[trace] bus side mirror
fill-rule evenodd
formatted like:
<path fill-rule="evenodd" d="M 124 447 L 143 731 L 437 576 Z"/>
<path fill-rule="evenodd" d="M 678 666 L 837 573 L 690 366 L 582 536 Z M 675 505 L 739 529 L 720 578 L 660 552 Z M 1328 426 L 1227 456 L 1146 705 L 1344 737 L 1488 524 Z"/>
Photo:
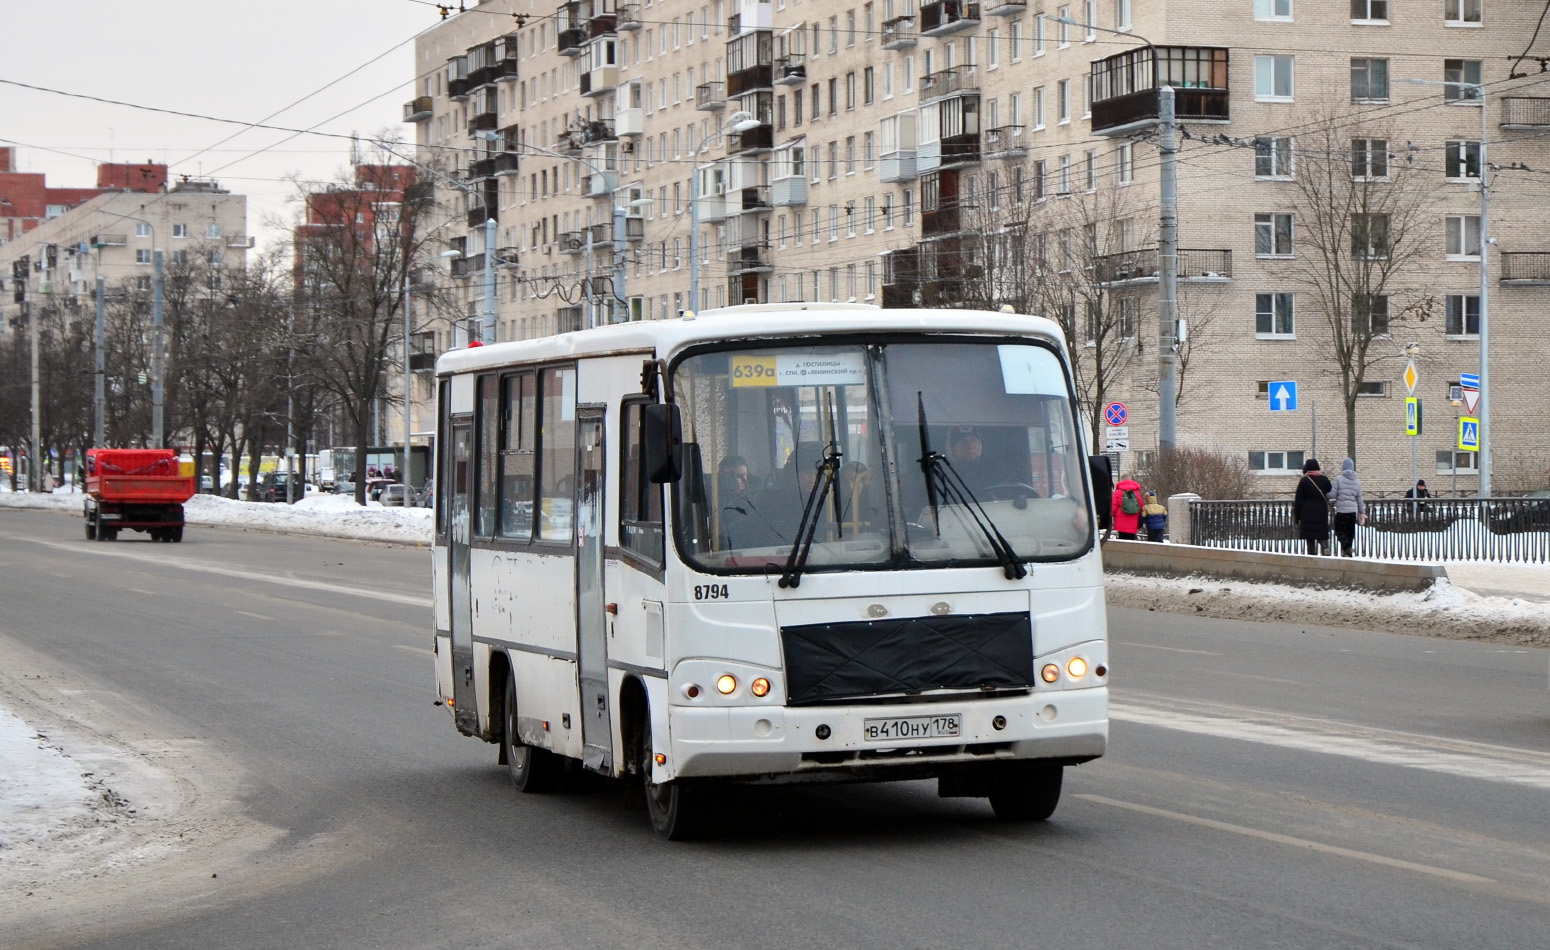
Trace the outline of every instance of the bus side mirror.
<path fill-rule="evenodd" d="M 644 407 L 642 422 L 642 439 L 646 478 L 652 483 L 676 483 L 682 475 L 682 429 L 681 414 L 676 404 L 649 404 Z"/>
<path fill-rule="evenodd" d="M 1108 455 L 1091 455 L 1089 459 L 1089 467 L 1098 519 L 1099 530 L 1110 530 L 1112 521 L 1111 502 L 1114 486 L 1111 459 Z"/>

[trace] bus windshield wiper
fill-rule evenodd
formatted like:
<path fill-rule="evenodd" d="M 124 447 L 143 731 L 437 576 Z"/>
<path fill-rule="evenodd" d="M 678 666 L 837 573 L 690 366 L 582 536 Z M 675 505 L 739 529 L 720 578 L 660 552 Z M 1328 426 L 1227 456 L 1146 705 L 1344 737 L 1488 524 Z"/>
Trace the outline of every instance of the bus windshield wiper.
<path fill-rule="evenodd" d="M 820 473 L 808 495 L 797 529 L 796 537 L 779 582 L 780 588 L 795 588 L 799 586 L 817 525 L 825 501 L 834 484 L 842 453 L 835 441 L 831 440 L 826 447 L 824 456 L 817 465 Z"/>
<path fill-rule="evenodd" d="M 1027 571 L 1008 542 L 980 503 L 944 455 L 931 449 L 922 392 L 917 391 L 918 428 L 922 454 L 920 462 L 925 479 L 929 503 L 933 514 L 934 528 L 940 537 L 940 521 L 939 504 L 944 501 L 968 511 L 971 518 L 989 543 L 1008 580 L 1021 579 L 1027 575 Z"/>

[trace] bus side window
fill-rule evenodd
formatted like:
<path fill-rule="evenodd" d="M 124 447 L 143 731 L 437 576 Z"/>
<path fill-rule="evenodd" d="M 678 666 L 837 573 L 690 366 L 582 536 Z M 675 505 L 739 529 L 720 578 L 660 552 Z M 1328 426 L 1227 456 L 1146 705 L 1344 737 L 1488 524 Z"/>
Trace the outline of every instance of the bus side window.
<path fill-rule="evenodd" d="M 504 538 L 530 540 L 532 535 L 533 513 L 535 505 L 536 377 L 531 372 L 504 378 L 504 430 L 501 451 L 499 534 Z"/>
<path fill-rule="evenodd" d="M 495 532 L 497 469 L 502 414 L 499 399 L 499 378 L 493 375 L 481 376 L 478 383 L 477 422 L 478 440 L 476 460 L 477 472 L 475 484 L 477 495 L 473 533 L 481 537 L 492 537 Z"/>
<path fill-rule="evenodd" d="M 442 379 L 438 386 L 438 426 L 436 440 L 437 456 L 436 491 L 434 496 L 436 525 L 435 529 L 437 537 L 444 537 L 449 521 L 447 517 L 447 499 L 450 495 L 452 462 L 450 415 L 450 382 Z"/>
<path fill-rule="evenodd" d="M 543 370 L 541 377 L 541 427 L 539 433 L 540 472 L 540 496 L 537 514 L 539 540 L 570 542 L 573 536 L 573 517 L 575 490 L 576 451 L 575 372 L 573 368 Z"/>
<path fill-rule="evenodd" d="M 622 547 L 660 565 L 664 557 L 664 539 L 661 486 L 650 482 L 645 476 L 645 461 L 642 449 L 644 400 L 626 401 L 622 406 L 621 471 L 619 514 L 619 536 Z"/>

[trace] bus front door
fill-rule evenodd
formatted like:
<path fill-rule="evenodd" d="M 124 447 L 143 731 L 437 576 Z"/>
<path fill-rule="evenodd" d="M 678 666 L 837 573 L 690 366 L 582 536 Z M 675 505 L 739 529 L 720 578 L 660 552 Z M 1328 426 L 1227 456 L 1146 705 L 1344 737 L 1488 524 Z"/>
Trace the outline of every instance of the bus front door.
<path fill-rule="evenodd" d="M 470 584 L 472 521 L 471 501 L 473 448 L 473 428 L 470 420 L 453 420 L 451 432 L 450 470 L 442 481 L 448 491 L 448 576 L 450 584 L 450 632 L 453 679 L 453 709 L 455 721 L 460 731 L 476 735 L 478 728 L 478 715 L 473 666 L 472 603 Z"/>
<path fill-rule="evenodd" d="M 611 722 L 608 699 L 607 648 L 603 537 L 606 476 L 603 409 L 579 407 L 578 412 L 578 447 L 580 476 L 576 508 L 577 542 L 576 570 L 578 675 L 580 691 L 584 766 L 590 769 L 606 770 L 611 767 Z"/>

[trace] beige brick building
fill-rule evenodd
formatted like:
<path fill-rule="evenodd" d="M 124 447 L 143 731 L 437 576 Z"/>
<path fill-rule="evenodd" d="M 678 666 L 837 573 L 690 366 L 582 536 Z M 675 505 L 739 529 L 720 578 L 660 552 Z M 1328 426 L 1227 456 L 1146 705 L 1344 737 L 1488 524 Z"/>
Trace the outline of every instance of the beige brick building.
<path fill-rule="evenodd" d="M 1180 317 L 1178 439 L 1248 459 L 1265 494 L 1290 492 L 1300 460 L 1317 452 L 1331 469 L 1346 452 L 1346 411 L 1339 353 L 1355 336 L 1368 350 L 1354 412 L 1359 468 L 1370 493 L 1399 493 L 1409 485 L 1412 443 L 1433 491 L 1475 490 L 1474 456 L 1454 453 L 1456 383 L 1479 368 L 1481 99 L 1455 82 L 1483 84 L 1490 185 L 1488 310 L 1493 488 L 1501 494 L 1550 486 L 1550 452 L 1535 425 L 1550 409 L 1539 314 L 1550 289 L 1550 238 L 1540 232 L 1550 201 L 1550 74 L 1543 74 L 1550 35 L 1526 51 L 1539 8 L 1490 0 L 1237 0 L 1225 6 L 1189 0 L 935 0 L 770 0 L 589 0 L 561 5 L 491 0 L 452 17 L 418 42 L 416 98 L 404 106 L 423 162 L 440 163 L 468 183 L 447 196 L 467 218 L 449 279 L 461 283 L 470 316 L 480 313 L 485 254 L 497 263 L 498 339 L 528 338 L 611 320 L 651 319 L 744 301 L 850 300 L 881 305 L 1013 305 L 1067 320 L 1090 400 L 1129 405 L 1128 471 L 1156 446 L 1158 350 L 1156 242 L 1160 167 L 1152 68 L 1176 91 Z M 1337 196 L 1380 202 L 1362 211 L 1364 251 L 1319 221 Z M 1405 436 L 1404 347 L 1415 342 L 1426 431 Z M 1384 270 L 1380 284 L 1319 283 L 1336 260 L 1339 272 Z M 1298 382 L 1297 411 L 1272 411 L 1270 382 Z M 1301 182 L 1320 167 L 1334 171 L 1322 208 Z M 691 233 L 699 220 L 698 300 L 691 299 Z M 484 248 L 483 220 L 497 218 L 497 247 Z M 582 281 L 590 260 L 594 293 L 589 307 Z M 728 132 L 740 111 L 756 121 Z"/>

